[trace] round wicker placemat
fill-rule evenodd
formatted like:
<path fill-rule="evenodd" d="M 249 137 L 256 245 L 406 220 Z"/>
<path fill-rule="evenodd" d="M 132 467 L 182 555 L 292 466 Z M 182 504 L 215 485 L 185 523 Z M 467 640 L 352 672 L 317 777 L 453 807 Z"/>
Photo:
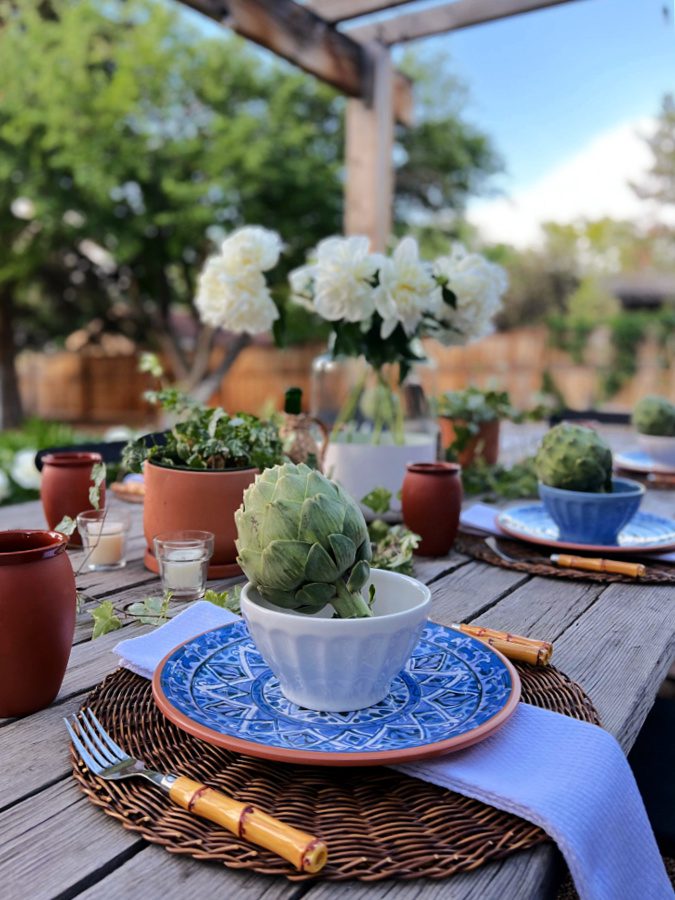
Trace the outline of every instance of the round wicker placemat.
<path fill-rule="evenodd" d="M 499 537 L 499 546 L 513 561 L 506 560 L 496 554 L 485 542 L 483 537 L 465 532 L 460 532 L 457 536 L 453 549 L 460 553 L 500 567 L 528 573 L 533 575 L 608 583 L 620 582 L 638 584 L 675 584 L 675 566 L 651 562 L 646 558 L 642 559 L 647 568 L 647 574 L 639 579 L 619 574 L 585 571 L 554 566 L 548 559 L 547 548 Z"/>
<path fill-rule="evenodd" d="M 375 881 L 385 878 L 443 878 L 548 840 L 546 834 L 531 823 L 444 789 L 385 768 L 328 768 L 280 764 L 235 754 L 200 741 L 179 730 L 161 715 L 153 700 L 150 682 L 122 668 L 106 678 L 89 696 L 86 701 L 119 744 L 151 767 L 190 776 L 282 819 L 327 841 L 330 861 L 319 877 L 326 879 Z M 298 873 L 286 862 L 175 806 L 165 795 L 140 778 L 112 783 L 95 778 L 73 754 L 74 776 L 90 799 L 127 828 L 173 852 L 222 863 L 228 867 L 284 876 L 295 881 L 316 877 Z M 598 724 L 597 712 L 581 688 L 555 669 L 519 665 L 524 701 Z"/>

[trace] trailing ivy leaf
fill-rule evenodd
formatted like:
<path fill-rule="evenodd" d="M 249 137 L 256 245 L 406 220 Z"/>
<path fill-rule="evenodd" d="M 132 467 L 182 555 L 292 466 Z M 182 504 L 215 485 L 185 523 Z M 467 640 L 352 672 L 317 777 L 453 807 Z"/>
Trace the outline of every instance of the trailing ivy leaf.
<path fill-rule="evenodd" d="M 453 309 L 456 309 L 457 305 L 457 299 L 456 294 L 444 284 L 442 286 L 442 298 L 444 303 L 448 305 Z"/>
<path fill-rule="evenodd" d="M 222 608 L 225 608 L 238 615 L 241 615 L 240 602 L 241 593 L 243 585 L 240 583 L 235 585 L 231 589 L 220 592 L 210 589 L 205 591 L 204 600 Z"/>
<path fill-rule="evenodd" d="M 100 506 L 101 485 L 105 482 L 106 474 L 106 466 L 103 462 L 94 464 L 92 468 L 91 478 L 92 484 L 89 490 L 89 501 L 93 509 L 99 510 Z"/>
<path fill-rule="evenodd" d="M 68 516 L 64 516 L 60 522 L 56 525 L 54 530 L 66 536 L 72 535 L 75 531 L 77 526 L 75 520 Z"/>
<path fill-rule="evenodd" d="M 92 638 L 95 639 L 107 633 L 117 630 L 122 627 L 122 623 L 115 613 L 115 610 L 111 601 L 107 600 L 102 602 L 99 606 L 89 612 L 94 620 L 94 626 Z"/>
<path fill-rule="evenodd" d="M 386 514 L 390 509 L 390 505 L 392 496 L 392 492 L 383 487 L 376 487 L 361 499 L 361 503 L 369 508 L 375 513 L 379 515 Z"/>
<path fill-rule="evenodd" d="M 166 591 L 163 597 L 147 597 L 142 600 L 131 604 L 127 609 L 127 613 L 135 618 L 142 624 L 159 625 L 167 621 L 169 605 L 172 594 L 172 591 Z"/>

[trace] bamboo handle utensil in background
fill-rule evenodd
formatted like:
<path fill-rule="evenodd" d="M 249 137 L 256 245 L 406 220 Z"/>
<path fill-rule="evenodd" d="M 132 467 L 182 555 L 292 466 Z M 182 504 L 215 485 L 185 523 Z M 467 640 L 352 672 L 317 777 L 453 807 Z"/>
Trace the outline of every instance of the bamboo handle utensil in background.
<path fill-rule="evenodd" d="M 535 665 L 544 666 L 549 664 L 553 653 L 553 647 L 551 643 L 527 638 L 522 636 L 483 627 L 464 624 L 458 624 L 450 626 L 490 645 L 510 659 Z"/>
<path fill-rule="evenodd" d="M 315 873 L 321 870 L 327 861 L 327 847 L 323 842 L 313 836 L 288 825 L 248 804 L 237 801 L 203 784 L 180 775 L 171 786 L 169 794 L 172 800 L 185 809 L 222 826 L 237 836 L 270 850 L 290 862 L 300 871 Z"/>
<path fill-rule="evenodd" d="M 646 568 L 643 564 L 597 558 L 590 558 L 564 554 L 555 554 L 550 557 L 551 561 L 560 567 L 573 568 L 589 571 L 603 572 L 626 575 L 630 577 L 639 578 L 646 575 Z"/>

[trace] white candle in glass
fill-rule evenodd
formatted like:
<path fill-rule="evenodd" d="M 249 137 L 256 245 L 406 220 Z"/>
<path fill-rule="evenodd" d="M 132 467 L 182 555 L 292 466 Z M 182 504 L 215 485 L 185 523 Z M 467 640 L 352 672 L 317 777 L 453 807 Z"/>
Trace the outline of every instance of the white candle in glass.
<path fill-rule="evenodd" d="M 203 589 L 205 556 L 204 551 L 197 549 L 178 549 L 172 551 L 161 560 L 161 572 L 163 587 L 168 590 L 177 591 L 183 591 L 187 590 L 199 592 Z"/>
<path fill-rule="evenodd" d="M 88 564 L 95 566 L 109 566 L 118 564 L 124 559 L 125 543 L 125 532 L 124 525 L 113 521 L 109 522 L 91 523 L 86 526 L 89 540 L 89 553 Z"/>

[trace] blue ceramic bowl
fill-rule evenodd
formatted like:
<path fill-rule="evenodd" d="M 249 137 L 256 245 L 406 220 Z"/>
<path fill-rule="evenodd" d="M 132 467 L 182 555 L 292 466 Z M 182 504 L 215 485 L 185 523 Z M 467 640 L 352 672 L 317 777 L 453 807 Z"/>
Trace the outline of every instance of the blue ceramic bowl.
<path fill-rule="evenodd" d="M 613 493 L 594 493 L 574 491 L 555 488 L 539 482 L 539 495 L 546 510 L 559 528 L 559 540 L 582 544 L 607 545 L 617 544 L 618 535 L 638 510 L 646 487 L 634 481 L 621 478 L 613 478 Z"/>

